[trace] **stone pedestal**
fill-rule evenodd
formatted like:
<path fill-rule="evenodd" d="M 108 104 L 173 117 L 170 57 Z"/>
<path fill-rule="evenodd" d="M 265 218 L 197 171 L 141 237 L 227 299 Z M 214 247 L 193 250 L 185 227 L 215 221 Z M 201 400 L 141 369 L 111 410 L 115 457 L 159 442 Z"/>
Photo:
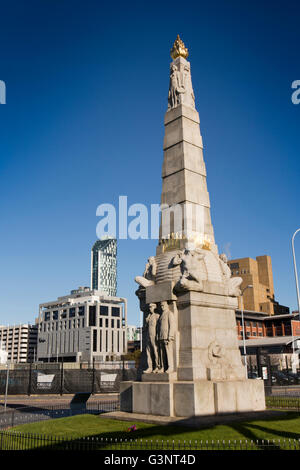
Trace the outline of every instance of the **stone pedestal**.
<path fill-rule="evenodd" d="M 237 307 L 237 298 L 225 295 L 225 290 L 221 296 L 222 289 L 220 285 L 215 286 L 211 283 L 211 293 L 197 292 L 190 291 L 178 297 L 177 303 L 178 315 L 179 347 L 178 380 L 183 381 L 206 380 L 216 381 L 231 380 L 241 380 L 245 378 L 245 369 L 242 363 L 238 344 L 236 328 L 235 311 Z"/>
<path fill-rule="evenodd" d="M 120 390 L 120 409 L 127 412 L 162 416 L 183 417 L 202 416 L 265 410 L 265 406 L 264 385 L 262 380 L 248 380 L 220 382 L 214 382 L 206 380 L 165 382 L 122 382 Z"/>
<path fill-rule="evenodd" d="M 265 409 L 264 384 L 262 380 L 248 380 L 245 376 L 245 368 L 242 363 L 238 344 L 234 309 L 236 308 L 237 299 L 226 295 L 220 295 L 221 286 L 218 286 L 218 294 L 188 291 L 177 298 L 178 320 L 178 342 L 177 346 L 178 362 L 176 371 L 170 374 L 164 373 L 142 374 L 141 382 L 121 382 L 121 411 L 154 415 L 182 417 L 199 416 L 251 411 L 260 411 Z M 211 285 L 211 292 L 215 291 Z"/>

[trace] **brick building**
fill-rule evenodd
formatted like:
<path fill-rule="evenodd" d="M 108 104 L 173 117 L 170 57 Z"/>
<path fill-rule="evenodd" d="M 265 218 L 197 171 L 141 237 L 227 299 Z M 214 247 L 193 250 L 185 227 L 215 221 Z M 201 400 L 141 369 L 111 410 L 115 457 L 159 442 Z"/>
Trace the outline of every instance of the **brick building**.
<path fill-rule="evenodd" d="M 299 314 L 297 313 L 278 315 L 269 315 L 261 314 L 260 312 L 244 311 L 243 313 L 244 319 L 245 339 L 258 339 L 264 337 L 273 337 L 292 336 L 296 337 L 300 336 L 300 327 Z M 242 314 L 240 310 L 236 310 L 236 314 L 237 332 L 239 340 L 243 339 Z"/>
<path fill-rule="evenodd" d="M 252 285 L 254 288 L 245 290 L 243 297 L 244 305 L 245 310 L 256 312 L 262 312 L 268 315 L 274 315 L 289 314 L 289 308 L 281 305 L 275 300 L 273 278 L 271 257 L 267 255 L 259 256 L 254 259 L 248 257 L 230 260 L 228 264 L 234 277 L 241 277 L 243 280 L 241 287 L 242 289 L 248 285 Z"/>

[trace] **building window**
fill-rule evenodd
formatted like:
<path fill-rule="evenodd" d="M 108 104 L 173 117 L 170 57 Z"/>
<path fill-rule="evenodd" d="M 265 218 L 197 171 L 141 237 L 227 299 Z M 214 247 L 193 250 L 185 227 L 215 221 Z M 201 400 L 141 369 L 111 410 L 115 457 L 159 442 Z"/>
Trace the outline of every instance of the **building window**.
<path fill-rule="evenodd" d="M 114 328 L 114 321 L 115 320 L 111 319 L 111 328 Z"/>
<path fill-rule="evenodd" d="M 50 312 L 45 312 L 44 319 L 45 321 L 49 321 L 50 319 Z"/>
<path fill-rule="evenodd" d="M 78 315 L 80 316 L 84 316 L 85 314 L 85 306 L 79 306 L 78 311 Z"/>
<path fill-rule="evenodd" d="M 58 320 L 58 310 L 54 311 L 53 312 L 52 319 L 54 320 Z"/>
<path fill-rule="evenodd" d="M 117 320 L 117 327 L 119 330 L 120 326 L 120 320 Z"/>
<path fill-rule="evenodd" d="M 89 326 L 96 326 L 96 306 L 89 306 Z"/>
<path fill-rule="evenodd" d="M 102 327 L 103 325 L 103 320 L 101 317 L 99 321 L 99 326 Z"/>
<path fill-rule="evenodd" d="M 100 308 L 100 315 L 104 315 L 107 316 L 108 314 L 108 306 L 101 305 Z"/>
<path fill-rule="evenodd" d="M 108 319 L 105 319 L 105 327 L 108 328 Z"/>
<path fill-rule="evenodd" d="M 67 318 L 67 310 L 66 309 L 62 311 L 64 312 L 61 314 L 61 318 L 63 319 Z"/>
<path fill-rule="evenodd" d="M 115 317 L 119 317 L 120 315 L 120 308 L 118 307 L 112 307 L 111 311 L 111 315 Z"/>
<path fill-rule="evenodd" d="M 239 263 L 231 263 L 230 266 L 231 269 L 238 269 L 239 267 Z"/>
<path fill-rule="evenodd" d="M 70 308 L 69 311 L 69 318 L 71 318 L 75 317 L 75 308 L 73 307 L 74 308 Z"/>
<path fill-rule="evenodd" d="M 97 330 L 94 329 L 93 332 L 93 352 L 96 352 L 97 350 Z"/>

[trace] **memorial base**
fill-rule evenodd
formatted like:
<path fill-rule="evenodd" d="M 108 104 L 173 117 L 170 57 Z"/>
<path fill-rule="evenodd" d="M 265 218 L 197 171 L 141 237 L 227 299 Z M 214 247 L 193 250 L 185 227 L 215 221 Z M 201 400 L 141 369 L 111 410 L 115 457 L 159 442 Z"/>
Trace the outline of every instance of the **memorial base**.
<path fill-rule="evenodd" d="M 205 380 L 201 380 L 193 382 L 186 381 L 164 382 L 122 382 L 120 388 L 120 410 L 128 412 L 161 416 L 180 417 L 202 416 L 265 410 L 265 403 L 264 384 L 262 380 L 244 380 L 235 381 L 217 382 Z"/>

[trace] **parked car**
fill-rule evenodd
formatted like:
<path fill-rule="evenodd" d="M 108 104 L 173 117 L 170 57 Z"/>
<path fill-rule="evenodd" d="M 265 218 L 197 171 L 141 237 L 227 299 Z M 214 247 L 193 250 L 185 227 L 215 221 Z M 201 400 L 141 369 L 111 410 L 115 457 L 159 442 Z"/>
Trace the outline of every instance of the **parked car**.
<path fill-rule="evenodd" d="M 300 382 L 300 378 L 299 374 L 295 373 L 289 371 L 288 373 L 287 371 L 287 375 L 290 379 L 291 383 L 294 383 L 299 384 Z"/>
<path fill-rule="evenodd" d="M 285 373 L 281 371 L 274 371 L 273 370 L 272 375 L 276 380 L 276 383 L 280 385 L 287 385 L 296 383 L 296 381 L 294 377 L 289 376 Z"/>
<path fill-rule="evenodd" d="M 254 371 L 250 372 L 252 371 L 248 371 L 248 379 L 261 379 L 261 377 L 259 377 L 257 372 Z"/>

